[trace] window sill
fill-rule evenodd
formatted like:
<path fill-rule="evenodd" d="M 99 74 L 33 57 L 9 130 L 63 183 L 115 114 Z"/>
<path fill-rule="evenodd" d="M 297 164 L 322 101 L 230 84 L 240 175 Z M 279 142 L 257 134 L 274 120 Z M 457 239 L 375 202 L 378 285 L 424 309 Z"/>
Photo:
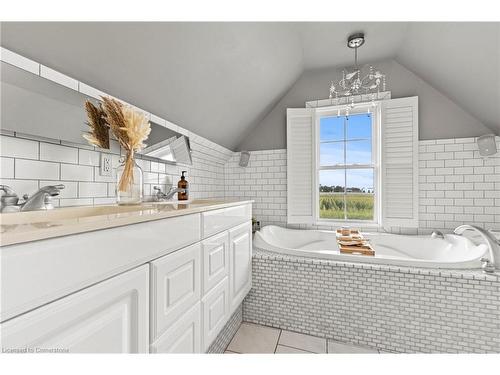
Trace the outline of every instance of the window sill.
<path fill-rule="evenodd" d="M 382 226 L 378 223 L 373 221 L 354 221 L 334 220 L 316 220 L 313 225 L 324 226 L 344 226 L 355 227 L 374 228 L 378 228 Z"/>

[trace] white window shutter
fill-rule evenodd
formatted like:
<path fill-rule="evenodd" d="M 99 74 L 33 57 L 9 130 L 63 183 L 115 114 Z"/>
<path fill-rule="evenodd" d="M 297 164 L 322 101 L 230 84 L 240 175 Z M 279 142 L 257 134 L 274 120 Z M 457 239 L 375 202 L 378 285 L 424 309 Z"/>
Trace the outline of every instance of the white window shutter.
<path fill-rule="evenodd" d="M 418 227 L 418 114 L 418 97 L 410 97 L 382 101 L 381 125 L 382 177 L 382 225 L 387 227 L 391 226 L 406 227 Z"/>
<path fill-rule="evenodd" d="M 314 109 L 310 108 L 289 108 L 287 111 L 287 221 L 291 224 L 309 224 L 313 223 L 313 198 L 314 194 L 313 177 L 313 172 L 314 168 L 313 164 L 314 148 L 313 138 L 314 130 Z"/>

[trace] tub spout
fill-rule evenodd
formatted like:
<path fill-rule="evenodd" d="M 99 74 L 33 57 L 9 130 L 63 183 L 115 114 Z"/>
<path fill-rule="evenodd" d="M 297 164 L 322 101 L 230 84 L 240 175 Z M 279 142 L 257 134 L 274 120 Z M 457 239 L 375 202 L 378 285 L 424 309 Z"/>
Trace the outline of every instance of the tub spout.
<path fill-rule="evenodd" d="M 443 239 L 445 238 L 444 234 L 442 234 L 444 233 L 438 230 L 436 230 L 432 232 L 431 237 L 431 238 L 436 239 L 436 238 Z"/>
<path fill-rule="evenodd" d="M 470 225 L 466 224 L 458 227 L 453 232 L 458 235 L 462 235 L 465 231 L 470 230 L 475 232 L 479 234 L 482 238 L 488 247 L 489 253 L 489 259 L 483 258 L 481 260 L 483 263 L 483 271 L 486 273 L 492 273 L 500 270 L 500 244 L 498 240 L 494 237 L 492 233 L 480 227 L 474 225 Z"/>

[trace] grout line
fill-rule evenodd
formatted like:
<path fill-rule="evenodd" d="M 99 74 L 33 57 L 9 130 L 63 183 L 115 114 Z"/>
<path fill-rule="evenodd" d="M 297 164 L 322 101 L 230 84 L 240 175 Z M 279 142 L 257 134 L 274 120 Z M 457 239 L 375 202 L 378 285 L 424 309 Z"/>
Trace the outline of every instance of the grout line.
<path fill-rule="evenodd" d="M 312 351 L 297 347 L 292 346 L 290 345 L 280 344 L 279 342 L 278 346 L 282 346 L 286 347 L 303 351 L 308 353 L 315 354 L 325 354 L 327 353 L 322 353 L 312 352 Z"/>
<path fill-rule="evenodd" d="M 276 354 L 277 346 L 278 348 L 280 337 L 281 337 L 282 329 L 280 329 L 279 332 L 278 338 L 276 343 L 275 348 L 273 353 Z"/>

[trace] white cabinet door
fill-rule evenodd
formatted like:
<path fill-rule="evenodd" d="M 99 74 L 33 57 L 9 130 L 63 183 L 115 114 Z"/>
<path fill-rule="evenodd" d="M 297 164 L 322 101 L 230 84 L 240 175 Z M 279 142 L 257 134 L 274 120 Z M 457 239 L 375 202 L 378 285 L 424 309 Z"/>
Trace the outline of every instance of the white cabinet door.
<path fill-rule="evenodd" d="M 200 302 L 199 302 L 173 324 L 167 331 L 160 336 L 158 340 L 151 345 L 151 353 L 201 353 L 201 309 Z"/>
<path fill-rule="evenodd" d="M 235 310 L 240 304 L 251 288 L 252 262 L 252 227 L 250 222 L 234 228 L 229 231 L 229 248 L 230 270 L 229 276 L 230 308 L 231 312 Z"/>
<path fill-rule="evenodd" d="M 203 292 L 206 293 L 212 289 L 216 285 L 225 277 L 228 275 L 229 269 L 229 242 L 228 233 L 225 232 L 218 235 L 214 236 L 202 241 L 203 274 Z"/>
<path fill-rule="evenodd" d="M 31 349 L 36 352 L 42 349 L 58 349 L 71 352 L 114 353 L 148 352 L 149 346 L 148 332 L 149 318 L 148 312 L 149 304 L 149 267 L 144 265 L 63 298 L 47 305 L 5 322 L 1 325 L 2 337 L 2 345 L 3 349 L 26 348 Z"/>
<path fill-rule="evenodd" d="M 182 249 L 151 262 L 151 312 L 150 319 L 151 327 L 150 334 L 152 342 L 163 333 L 167 329 L 184 313 L 194 306 L 201 299 L 201 245 L 198 243 Z"/>
<path fill-rule="evenodd" d="M 206 351 L 210 345 L 224 326 L 229 316 L 229 292 L 228 277 L 225 277 L 222 281 L 209 292 L 202 300 L 202 312 L 203 318 L 202 322 L 203 328 L 203 351 Z"/>

